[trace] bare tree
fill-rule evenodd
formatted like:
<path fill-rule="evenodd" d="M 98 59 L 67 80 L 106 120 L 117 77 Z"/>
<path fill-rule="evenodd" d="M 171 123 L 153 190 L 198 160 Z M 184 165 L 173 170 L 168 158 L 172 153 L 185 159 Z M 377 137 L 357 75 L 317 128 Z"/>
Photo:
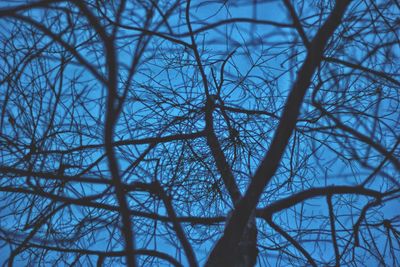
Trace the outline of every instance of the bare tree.
<path fill-rule="evenodd" d="M 142 266 L 400 266 L 400 214 L 398 210 L 400 195 L 400 127 L 399 2 L 395 0 L 343 0 L 329 1 L 307 0 L 164 1 L 156 0 L 62 0 L 10 1 L 0 0 L 0 246 L 1 262 L 6 266 L 109 266 L 113 265 Z"/>

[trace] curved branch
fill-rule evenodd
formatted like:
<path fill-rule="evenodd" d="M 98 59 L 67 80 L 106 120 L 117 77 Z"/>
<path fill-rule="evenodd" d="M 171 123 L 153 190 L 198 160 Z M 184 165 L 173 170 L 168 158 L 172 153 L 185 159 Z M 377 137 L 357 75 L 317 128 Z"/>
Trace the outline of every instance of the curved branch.
<path fill-rule="evenodd" d="M 310 264 L 314 267 L 318 266 L 317 265 L 316 263 L 309 253 L 292 237 L 286 232 L 277 225 L 272 221 L 272 218 L 266 216 L 264 217 L 263 217 L 270 226 L 277 232 L 281 235 L 287 240 L 298 250 L 304 255 Z"/>
<path fill-rule="evenodd" d="M 175 37 L 186 37 L 200 33 L 221 26 L 228 24 L 235 23 L 249 23 L 254 24 L 267 25 L 274 26 L 282 28 L 291 28 L 295 27 L 291 24 L 277 22 L 269 20 L 261 20 L 249 18 L 231 18 L 233 19 L 228 19 L 217 21 L 219 22 L 211 23 L 198 29 L 192 30 L 186 33 L 180 34 L 174 34 Z"/>
<path fill-rule="evenodd" d="M 329 186 L 327 187 L 313 188 L 309 189 L 279 200 L 268 206 L 260 210 L 262 213 L 271 215 L 275 213 L 291 207 L 311 198 L 323 196 L 327 196 L 337 194 L 352 194 L 368 196 L 379 199 L 383 196 L 380 192 L 368 189 L 358 186 Z"/>
<path fill-rule="evenodd" d="M 387 74 L 383 72 L 371 69 L 365 67 L 360 64 L 353 63 L 339 59 L 331 57 L 324 57 L 323 59 L 328 62 L 339 64 L 353 69 L 360 70 L 367 73 L 377 76 L 386 80 L 394 84 L 395 85 L 400 86 L 400 81 L 396 80 L 390 76 L 394 74 Z"/>
<path fill-rule="evenodd" d="M 55 247 L 51 246 L 32 243 L 29 243 L 29 246 L 34 248 L 60 252 L 65 253 L 73 253 L 85 255 L 97 255 L 103 259 L 107 257 L 126 257 L 126 251 L 104 251 L 85 249 L 75 248 L 71 248 Z M 165 253 L 154 250 L 142 249 L 136 249 L 131 252 L 135 255 L 142 255 L 154 257 L 162 259 L 167 261 L 173 265 L 173 266 L 182 267 L 184 266 L 175 259 L 169 255 Z M 12 241 L 16 244 L 18 242 Z"/>
<path fill-rule="evenodd" d="M 342 123 L 339 119 L 335 117 L 326 110 L 320 105 L 320 104 L 316 103 L 314 105 L 325 115 L 327 116 L 334 121 L 337 127 L 346 132 L 350 134 L 362 142 L 369 145 L 384 156 L 389 159 L 391 163 L 395 166 L 397 170 L 400 170 L 400 160 L 396 158 L 393 154 L 394 151 L 390 151 L 390 152 L 384 147 L 380 144 L 376 142 L 371 138 L 359 132 L 353 128 L 346 125 Z"/>

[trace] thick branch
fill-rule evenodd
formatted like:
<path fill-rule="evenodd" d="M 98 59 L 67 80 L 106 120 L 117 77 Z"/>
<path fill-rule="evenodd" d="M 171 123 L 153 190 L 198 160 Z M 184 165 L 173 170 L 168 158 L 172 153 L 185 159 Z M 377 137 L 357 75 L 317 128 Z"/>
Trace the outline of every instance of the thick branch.
<path fill-rule="evenodd" d="M 223 236 L 219 241 L 213 250 L 207 262 L 206 266 L 227 266 L 232 265 L 229 255 L 235 252 L 251 213 L 255 209 L 259 199 L 266 186 L 274 175 L 278 167 L 291 135 L 295 127 L 303 99 L 311 82 L 314 73 L 322 60 L 324 49 L 328 41 L 341 22 L 342 17 L 346 9 L 350 2 L 350 0 L 337 1 L 332 12 L 311 43 L 307 56 L 298 74 L 297 80 L 295 82 L 287 100 L 279 125 L 269 149 L 256 172 L 248 189 L 245 195 L 239 203 L 234 211 L 231 219 L 228 223 Z"/>
<path fill-rule="evenodd" d="M 240 199 L 241 195 L 236 183 L 235 179 L 230 166 L 220 145 L 217 137 L 214 131 L 213 120 L 213 112 L 215 107 L 214 102 L 210 97 L 208 85 L 208 82 L 197 46 L 193 30 L 191 25 L 190 18 L 190 0 L 188 0 L 186 8 L 186 20 L 187 26 L 189 31 L 192 44 L 192 49 L 194 53 L 197 66 L 200 72 L 205 92 L 206 97 L 205 110 L 206 135 L 207 139 L 207 143 L 210 149 L 215 161 L 218 170 L 230 195 L 232 202 L 235 203 Z"/>

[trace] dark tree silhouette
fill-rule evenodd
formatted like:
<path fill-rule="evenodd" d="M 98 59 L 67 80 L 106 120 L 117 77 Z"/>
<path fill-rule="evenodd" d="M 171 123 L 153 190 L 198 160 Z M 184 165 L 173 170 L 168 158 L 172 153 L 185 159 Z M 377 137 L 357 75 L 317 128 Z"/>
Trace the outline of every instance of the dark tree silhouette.
<path fill-rule="evenodd" d="M 396 0 L 298 0 L 172 1 L 152 0 L 60 0 L 12 1 L 0 0 L 0 262 L 5 266 L 379 266 L 400 266 L 400 183 L 399 179 L 400 163 L 400 63 L 400 3 Z"/>

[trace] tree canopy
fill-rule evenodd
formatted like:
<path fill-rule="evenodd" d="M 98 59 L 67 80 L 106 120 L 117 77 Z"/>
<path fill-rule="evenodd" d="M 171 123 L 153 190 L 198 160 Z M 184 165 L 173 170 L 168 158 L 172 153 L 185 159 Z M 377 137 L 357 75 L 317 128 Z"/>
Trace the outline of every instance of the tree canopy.
<path fill-rule="evenodd" d="M 400 175 L 400 92 L 400 3 L 396 0 L 297 0 L 192 0 L 112 0 L 36 0 L 12 1 L 0 0 L 0 262 L 6 266 L 329 266 L 400 266 Z"/>

